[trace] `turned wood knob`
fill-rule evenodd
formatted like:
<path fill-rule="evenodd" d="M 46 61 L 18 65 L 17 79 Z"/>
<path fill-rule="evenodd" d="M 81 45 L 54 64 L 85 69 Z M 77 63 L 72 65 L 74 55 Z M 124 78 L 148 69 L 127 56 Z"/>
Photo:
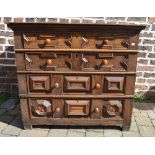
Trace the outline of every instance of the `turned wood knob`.
<path fill-rule="evenodd" d="M 55 83 L 54 87 L 55 85 L 55 88 L 59 88 L 59 83 Z"/>
<path fill-rule="evenodd" d="M 101 87 L 102 86 L 98 83 L 95 84 L 95 89 L 100 89 Z"/>
<path fill-rule="evenodd" d="M 52 63 L 52 59 L 47 59 L 47 65 L 51 65 Z"/>
<path fill-rule="evenodd" d="M 109 40 L 105 39 L 107 40 L 104 40 L 104 44 L 108 44 Z"/>
<path fill-rule="evenodd" d="M 97 113 L 101 112 L 99 111 L 101 110 L 97 107 L 93 110 Z"/>
<path fill-rule="evenodd" d="M 60 112 L 60 108 L 58 106 L 55 110 L 55 112 L 59 113 Z"/>
<path fill-rule="evenodd" d="M 45 43 L 44 41 L 45 45 L 47 44 L 51 44 L 51 39 L 47 39 L 49 38 L 45 39 Z"/>
<path fill-rule="evenodd" d="M 108 64 L 108 60 L 106 59 L 105 59 L 101 61 L 101 65 L 107 65 Z"/>

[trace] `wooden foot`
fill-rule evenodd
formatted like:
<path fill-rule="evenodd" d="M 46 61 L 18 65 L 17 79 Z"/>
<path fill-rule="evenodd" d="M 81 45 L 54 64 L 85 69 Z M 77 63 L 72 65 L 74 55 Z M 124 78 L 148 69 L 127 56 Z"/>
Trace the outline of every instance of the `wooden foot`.
<path fill-rule="evenodd" d="M 25 130 L 28 129 L 32 129 L 32 125 L 31 125 L 27 123 L 23 123 L 23 127 Z"/>

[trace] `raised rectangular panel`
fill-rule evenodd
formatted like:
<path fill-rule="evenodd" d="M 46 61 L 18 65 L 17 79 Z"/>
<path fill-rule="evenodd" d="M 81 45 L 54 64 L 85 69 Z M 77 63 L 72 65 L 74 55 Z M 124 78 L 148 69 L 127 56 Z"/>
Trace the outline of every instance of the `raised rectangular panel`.
<path fill-rule="evenodd" d="M 111 92 L 123 92 L 124 84 L 124 77 L 110 76 L 105 76 L 104 81 L 104 87 L 103 85 L 104 89 L 103 87 L 104 92 L 108 92 L 106 93 Z"/>
<path fill-rule="evenodd" d="M 89 111 L 90 101 L 88 100 L 65 100 L 65 112 L 66 116 L 87 116 L 89 115 Z"/>
<path fill-rule="evenodd" d="M 30 83 L 29 81 L 30 85 L 29 84 L 30 88 L 30 92 L 33 92 L 40 91 L 38 92 L 42 91 L 40 92 L 46 91 L 44 92 L 49 91 L 50 91 L 50 76 L 30 76 L 29 79 Z"/>
<path fill-rule="evenodd" d="M 64 79 L 64 92 L 90 92 L 90 77 L 88 76 L 65 76 Z"/>

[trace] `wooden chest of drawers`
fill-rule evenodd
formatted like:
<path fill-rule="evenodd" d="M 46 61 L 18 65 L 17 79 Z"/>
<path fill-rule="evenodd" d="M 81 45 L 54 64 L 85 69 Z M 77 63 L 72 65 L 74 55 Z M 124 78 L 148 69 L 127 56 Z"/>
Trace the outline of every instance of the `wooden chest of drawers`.
<path fill-rule="evenodd" d="M 129 129 L 131 121 L 136 70 L 138 41 L 139 37 L 139 32 L 146 27 L 145 26 L 127 25 L 108 25 L 86 24 L 66 24 L 28 23 L 9 23 L 8 26 L 13 29 L 15 37 L 15 46 L 17 73 L 22 117 L 23 123 L 25 128 L 29 128 L 33 125 L 106 125 L 114 125 L 122 127 L 125 131 Z"/>

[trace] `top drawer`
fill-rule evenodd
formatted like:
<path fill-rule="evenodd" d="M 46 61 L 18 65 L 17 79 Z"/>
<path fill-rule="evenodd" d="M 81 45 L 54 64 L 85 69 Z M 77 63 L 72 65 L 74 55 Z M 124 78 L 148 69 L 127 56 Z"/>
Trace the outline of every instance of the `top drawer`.
<path fill-rule="evenodd" d="M 24 32 L 26 33 L 22 33 L 22 35 L 17 37 L 20 37 L 22 46 L 20 47 L 27 49 L 106 49 L 111 50 L 116 49 L 120 50 L 120 49 L 124 50 L 129 49 L 136 49 L 137 45 L 136 41 L 131 36 L 127 35 L 114 36 L 113 34 L 103 33 L 99 34 L 89 34 L 83 33 L 85 34 L 77 33 L 66 33 L 68 32 L 62 33 L 32 33 Z M 20 46 L 18 43 L 17 48 Z"/>
<path fill-rule="evenodd" d="M 72 49 L 113 49 L 131 49 L 137 49 L 139 32 L 143 29 L 145 28 L 145 26 L 139 25 L 119 25 L 97 24 L 75 24 L 67 23 L 69 24 L 51 23 L 9 23 L 8 26 L 13 29 L 15 37 L 15 43 L 16 49 L 26 48 L 29 49 L 44 49 L 48 48 L 53 49 L 65 49 L 63 48 Z"/>

